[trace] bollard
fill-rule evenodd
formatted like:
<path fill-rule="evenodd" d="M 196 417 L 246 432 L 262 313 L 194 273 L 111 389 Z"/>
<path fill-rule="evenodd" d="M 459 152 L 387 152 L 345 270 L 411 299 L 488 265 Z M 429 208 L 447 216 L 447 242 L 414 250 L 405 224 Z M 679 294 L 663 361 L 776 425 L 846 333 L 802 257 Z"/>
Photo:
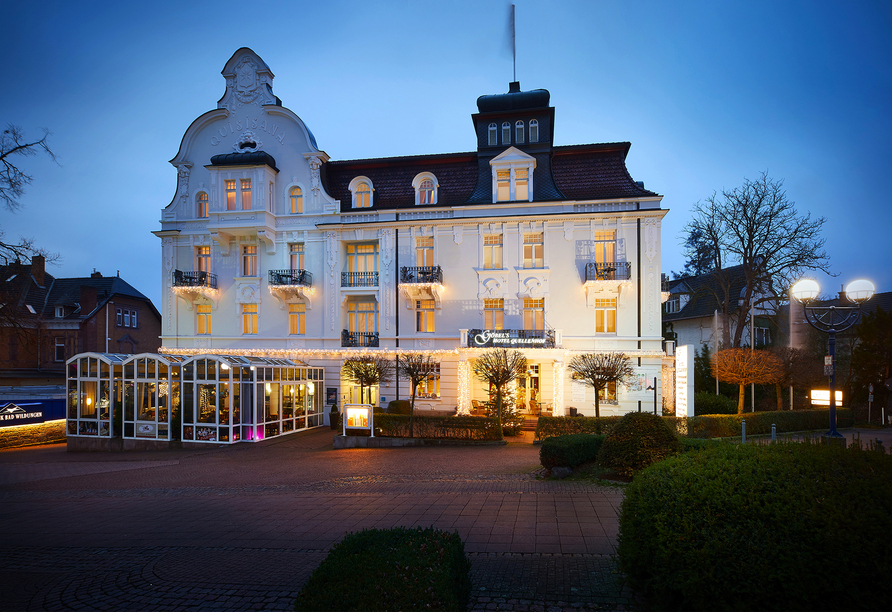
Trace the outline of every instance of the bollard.
<path fill-rule="evenodd" d="M 742 444 L 746 444 L 746 429 L 745 420 L 741 420 L 742 426 Z"/>
<path fill-rule="evenodd" d="M 776 441 L 776 425 L 772 423 L 771 430 L 771 438 L 772 442 Z"/>

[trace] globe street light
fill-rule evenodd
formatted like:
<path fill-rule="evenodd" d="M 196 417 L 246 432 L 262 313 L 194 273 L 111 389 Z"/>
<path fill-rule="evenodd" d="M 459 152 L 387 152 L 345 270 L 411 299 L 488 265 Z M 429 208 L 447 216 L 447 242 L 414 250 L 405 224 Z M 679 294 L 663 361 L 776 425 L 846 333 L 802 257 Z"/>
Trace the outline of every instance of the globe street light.
<path fill-rule="evenodd" d="M 819 295 L 820 287 L 816 281 L 809 279 L 802 279 L 791 287 L 791 295 L 803 305 L 806 321 L 817 330 L 828 334 L 829 338 L 828 344 L 830 361 L 830 395 L 829 399 L 830 429 L 826 436 L 832 438 L 840 438 L 844 437 L 837 431 L 836 408 L 835 337 L 835 333 L 847 330 L 857 323 L 860 317 L 861 305 L 872 297 L 875 291 L 874 283 L 861 279 L 853 281 L 845 288 L 846 298 L 856 306 L 822 306 L 810 305 Z"/>

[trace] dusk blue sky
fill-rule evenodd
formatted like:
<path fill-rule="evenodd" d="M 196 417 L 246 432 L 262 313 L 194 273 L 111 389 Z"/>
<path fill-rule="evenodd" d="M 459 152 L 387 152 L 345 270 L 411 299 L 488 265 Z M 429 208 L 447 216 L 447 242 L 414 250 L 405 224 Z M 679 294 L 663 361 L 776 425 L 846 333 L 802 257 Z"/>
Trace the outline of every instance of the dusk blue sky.
<path fill-rule="evenodd" d="M 120 275 L 160 305 L 160 240 L 149 232 L 160 229 L 160 213 L 174 195 L 177 173 L 170 163 L 190 122 L 215 106 L 225 89 L 221 69 L 236 49 L 246 45 L 260 55 L 275 73 L 274 93 L 307 124 L 332 160 L 467 151 L 476 147 L 471 120 L 478 95 L 506 92 L 513 67 L 506 43 L 507 1 L 414 2 L 232 2 L 7 2 L 3 9 L 4 92 L 0 98 L 0 122 L 21 125 L 31 137 L 48 127 L 59 166 L 42 157 L 20 160 L 34 179 L 15 214 L 0 210 L 0 226 L 7 241 L 25 234 L 64 258 L 48 271 L 57 276 L 88 276 L 93 270 Z M 680 236 L 693 203 L 766 172 L 781 180 L 801 213 L 826 217 L 825 236 L 835 278 L 816 275 L 826 293 L 860 276 L 874 280 L 879 291 L 892 291 L 892 208 L 887 191 L 892 157 L 892 2 L 702 1 L 516 1 L 517 77 L 523 89 L 548 88 L 556 114 L 556 145 L 631 141 L 627 164 L 632 176 L 663 196 L 663 272 L 683 268 Z"/>

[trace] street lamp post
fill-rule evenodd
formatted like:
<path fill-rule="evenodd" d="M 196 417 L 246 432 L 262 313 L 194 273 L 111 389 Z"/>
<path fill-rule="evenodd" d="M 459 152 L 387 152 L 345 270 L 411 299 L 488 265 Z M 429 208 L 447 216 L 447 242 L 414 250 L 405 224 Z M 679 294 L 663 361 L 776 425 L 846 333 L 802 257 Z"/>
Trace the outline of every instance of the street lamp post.
<path fill-rule="evenodd" d="M 830 389 L 829 406 L 830 430 L 825 436 L 832 438 L 840 438 L 844 437 L 837 431 L 836 406 L 836 379 L 835 348 L 835 333 L 847 330 L 857 323 L 860 317 L 862 304 L 873 296 L 876 287 L 868 280 L 854 280 L 845 288 L 846 298 L 856 306 L 822 306 L 810 305 L 818 296 L 820 288 L 816 280 L 804 279 L 797 282 L 791 289 L 792 296 L 802 304 L 806 320 L 812 327 L 828 335 L 828 345 L 830 361 Z"/>

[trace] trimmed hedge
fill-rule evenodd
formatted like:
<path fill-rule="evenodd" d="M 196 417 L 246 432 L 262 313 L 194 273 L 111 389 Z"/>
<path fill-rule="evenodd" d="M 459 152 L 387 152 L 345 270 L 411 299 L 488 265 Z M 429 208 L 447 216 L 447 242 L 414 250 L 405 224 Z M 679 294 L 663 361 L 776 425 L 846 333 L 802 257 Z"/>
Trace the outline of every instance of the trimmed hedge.
<path fill-rule="evenodd" d="M 738 406 L 738 402 L 731 398 L 725 396 L 707 392 L 699 392 L 695 394 L 695 415 L 714 415 L 737 414 Z"/>
<path fill-rule="evenodd" d="M 572 417 L 549 417 L 541 416 L 538 420 L 535 438 L 543 441 L 548 438 L 555 436 L 584 433 L 589 434 L 608 434 L 612 428 L 621 417 L 617 416 L 605 417 L 586 417 L 582 416 Z"/>
<path fill-rule="evenodd" d="M 387 409 L 387 413 L 392 414 L 398 414 L 409 415 L 411 412 L 411 400 L 393 400 L 388 403 Z"/>
<path fill-rule="evenodd" d="M 416 414 L 414 422 L 414 434 L 416 438 L 438 438 L 468 440 L 500 440 L 497 420 L 493 418 L 465 416 L 424 416 Z M 394 437 L 409 437 L 410 429 L 410 416 L 399 414 L 376 414 L 374 418 L 374 427 L 381 432 L 375 435 Z"/>
<path fill-rule="evenodd" d="M 432 528 L 399 528 L 384 530 L 370 529 L 348 535 L 336 545 L 312 574 L 295 602 L 295 611 L 350 611 L 447 610 L 462 611 L 467 608 L 470 592 L 470 563 L 465 556 L 463 543 L 456 532 L 451 534 Z"/>
<path fill-rule="evenodd" d="M 771 424 L 776 424 L 777 433 L 800 431 L 829 429 L 829 409 L 825 410 L 805 409 L 807 410 L 761 412 L 727 415 L 715 415 L 680 418 L 674 417 L 663 417 L 675 427 L 678 434 L 693 438 L 706 438 L 733 437 L 741 435 L 741 421 L 746 419 L 747 435 L 771 434 Z M 848 409 L 837 409 L 837 427 L 852 427 L 853 421 L 852 411 Z"/>
<path fill-rule="evenodd" d="M 787 442 L 760 446 L 721 444 L 669 459 L 640 472 L 626 491 L 620 514 L 619 561 L 631 587 L 648 598 L 649 608 L 695 610 L 778 610 L 887 609 L 892 598 L 892 561 L 888 540 L 892 525 L 892 456 L 874 451 L 830 445 Z"/>
<path fill-rule="evenodd" d="M 625 415 L 620 419 L 607 436 L 597 456 L 598 463 L 603 467 L 612 468 L 619 474 L 629 477 L 649 465 L 681 452 L 681 446 L 674 431 L 662 417 L 644 412 L 633 412 Z"/>
<path fill-rule="evenodd" d="M 555 467 L 569 467 L 574 468 L 586 462 L 595 461 L 606 436 L 594 434 L 571 434 L 567 435 L 550 437 L 544 440 L 540 448 L 540 462 L 546 469 L 550 470 Z"/>

